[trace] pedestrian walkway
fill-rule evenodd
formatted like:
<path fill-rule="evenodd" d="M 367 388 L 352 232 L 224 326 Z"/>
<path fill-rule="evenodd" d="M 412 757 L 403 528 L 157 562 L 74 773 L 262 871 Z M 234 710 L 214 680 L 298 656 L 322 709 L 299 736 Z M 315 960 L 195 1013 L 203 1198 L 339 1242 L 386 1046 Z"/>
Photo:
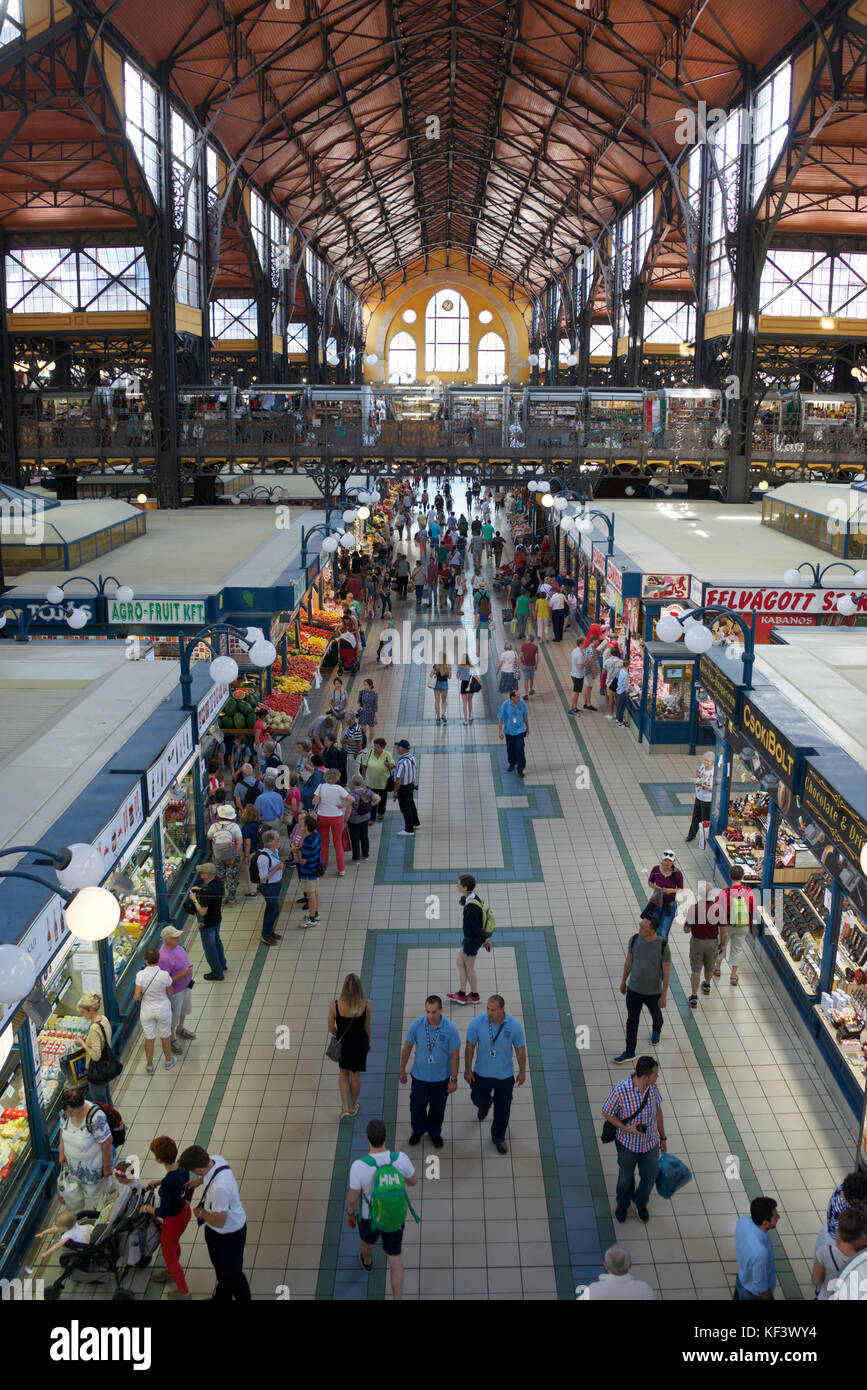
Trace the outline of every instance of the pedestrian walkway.
<path fill-rule="evenodd" d="M 471 727 L 461 724 L 457 681 L 450 686 L 448 725 L 437 726 L 423 666 L 375 667 L 377 621 L 361 668 L 380 692 L 379 730 L 389 739 L 408 737 L 419 759 L 419 829 L 414 839 L 398 839 L 399 812 L 390 806 L 384 826 L 372 831 L 371 859 L 322 878 L 321 926 L 303 932 L 293 875 L 280 916 L 281 945 L 269 951 L 260 941 L 262 902 L 249 899 L 223 913 L 229 975 L 223 984 L 202 981 L 202 955 L 195 938 L 190 947 L 197 973 L 192 1027 L 198 1032 L 177 1069 L 147 1077 L 140 1043 L 132 1050 L 114 1096 L 130 1130 L 125 1152 L 142 1156 L 145 1179 L 159 1176 L 146 1152 L 155 1134 L 204 1144 L 231 1161 L 250 1222 L 246 1261 L 254 1296 L 362 1300 L 389 1297 L 382 1252 L 375 1251 L 373 1275 L 363 1274 L 345 1217 L 349 1163 L 364 1153 L 367 1120 L 382 1116 L 391 1148 L 407 1148 L 410 1092 L 397 1081 L 406 1022 L 423 1012 L 425 996 L 457 989 L 458 874 L 470 871 L 497 918 L 492 954 L 478 957 L 480 1007 L 445 1006 L 464 1040 L 470 1019 L 494 991 L 526 1028 L 528 1083 L 515 1091 L 507 1156 L 498 1155 L 472 1104 L 463 1078 L 446 1111 L 443 1150 L 424 1142 L 409 1152 L 421 1175 L 412 1197 L 422 1224 L 406 1226 L 407 1299 L 566 1299 L 601 1271 L 601 1253 L 616 1237 L 632 1252 L 635 1273 L 667 1299 L 728 1299 L 734 1283 L 734 1222 L 759 1192 L 776 1197 L 782 1214 L 776 1236 L 779 1297 L 808 1298 L 813 1246 L 829 1194 L 852 1165 L 855 1121 L 823 1080 L 811 1046 L 790 1016 L 760 955 L 748 951 L 737 990 L 723 976 L 695 1013 L 688 1008 L 688 936 L 672 932 L 672 984 L 661 1043 L 652 1049 L 645 1015 L 638 1049 L 658 1056 L 669 1151 L 688 1163 L 694 1180 L 669 1203 L 654 1194 L 646 1227 L 632 1209 L 623 1227 L 613 1224 L 616 1155 L 599 1141 L 602 1102 L 627 1069 L 611 1064 L 623 1045 L 624 1003 L 618 989 L 625 947 L 646 897 L 645 875 L 669 841 L 684 849 L 680 861 L 687 884 L 710 874 L 710 857 L 683 843 L 694 758 L 648 755 L 600 712 L 568 718 L 570 641 L 544 645 L 530 711 L 526 781 L 509 774 L 495 719 L 500 699 L 491 669 Z M 340 1121 L 336 1069 L 324 1056 L 328 1007 L 349 971 L 360 973 L 372 1007 L 372 1046 L 356 1119 Z M 193 1296 L 209 1296 L 213 1280 L 203 1240 L 192 1222 L 181 1244 Z M 160 1298 L 164 1287 L 136 1275 L 141 1296 Z M 490 667 L 509 634 L 496 622 Z M 449 612 L 425 611 L 419 622 L 456 622 Z M 418 620 L 412 601 L 396 605 L 398 620 Z M 74 1297 L 109 1295 L 78 1285 Z"/>

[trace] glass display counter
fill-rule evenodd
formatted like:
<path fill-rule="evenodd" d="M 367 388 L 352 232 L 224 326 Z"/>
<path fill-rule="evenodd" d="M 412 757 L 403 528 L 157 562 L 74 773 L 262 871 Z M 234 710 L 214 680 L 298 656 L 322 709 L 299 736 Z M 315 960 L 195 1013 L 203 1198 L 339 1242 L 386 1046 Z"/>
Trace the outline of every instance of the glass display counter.
<path fill-rule="evenodd" d="M 133 881 L 133 892 L 120 896 L 121 920 L 111 939 L 112 956 L 118 999 L 132 989 L 131 982 L 140 965 L 140 947 L 157 921 L 156 876 L 153 842 L 156 827 L 152 825 L 121 869 L 122 874 Z"/>
<path fill-rule="evenodd" d="M 10 1025 L 0 1037 L 0 1222 L 14 1200 L 20 1177 L 27 1171 L 31 1152 L 30 1126 L 23 1075 L 13 1027 Z"/>
<path fill-rule="evenodd" d="M 841 1059 L 859 1087 L 864 1088 L 867 1077 L 867 966 L 867 920 L 843 895 L 831 990 L 823 994 L 815 1009 L 819 1024 L 838 1051 Z"/>
<path fill-rule="evenodd" d="M 689 654 L 682 644 L 670 644 L 654 641 L 645 643 L 643 669 L 641 679 L 641 694 L 638 715 L 641 738 L 652 744 L 676 744 L 688 746 L 691 736 L 694 678 L 697 659 Z"/>
<path fill-rule="evenodd" d="M 779 958 L 786 963 L 799 987 L 809 996 L 818 996 L 826 937 L 826 928 L 831 889 L 831 877 L 820 871 L 810 874 L 802 885 L 781 888 L 773 893 L 772 909 L 763 905 L 759 910 L 766 936 L 776 943 Z"/>
<path fill-rule="evenodd" d="M 196 786 L 198 774 L 198 759 L 196 759 L 186 774 L 175 781 L 166 795 L 161 815 L 162 851 L 162 871 L 169 911 L 172 916 L 181 894 L 185 892 L 191 865 L 197 846 L 195 808 Z"/>

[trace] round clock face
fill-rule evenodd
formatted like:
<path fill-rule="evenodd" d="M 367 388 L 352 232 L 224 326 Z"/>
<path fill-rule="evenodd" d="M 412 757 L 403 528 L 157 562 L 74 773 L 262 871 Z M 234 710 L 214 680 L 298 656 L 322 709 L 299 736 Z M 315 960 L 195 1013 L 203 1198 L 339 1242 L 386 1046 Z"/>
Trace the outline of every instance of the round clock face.
<path fill-rule="evenodd" d="M 454 307 L 454 303 L 451 299 L 447 299 L 442 301 L 442 308 L 444 312 L 448 313 L 452 311 Z"/>

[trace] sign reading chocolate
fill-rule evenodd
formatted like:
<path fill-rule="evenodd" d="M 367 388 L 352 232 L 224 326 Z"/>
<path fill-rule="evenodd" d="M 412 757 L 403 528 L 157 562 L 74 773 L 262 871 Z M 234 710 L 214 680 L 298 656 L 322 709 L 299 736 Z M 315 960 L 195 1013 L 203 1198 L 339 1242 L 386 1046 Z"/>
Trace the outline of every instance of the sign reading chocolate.
<path fill-rule="evenodd" d="M 743 702 L 741 721 L 741 729 L 751 743 L 761 750 L 767 760 L 788 785 L 792 787 L 796 755 L 796 751 L 793 745 L 781 735 L 778 731 L 754 705 L 746 695 Z"/>
<path fill-rule="evenodd" d="M 802 809 L 824 830 L 832 842 L 855 864 L 859 863 L 861 851 L 867 840 L 867 819 L 856 811 L 808 762 L 805 771 L 804 786 L 801 798 Z"/>
<path fill-rule="evenodd" d="M 737 721 L 738 702 L 741 688 L 725 675 L 721 668 L 705 653 L 699 659 L 699 683 L 716 704 L 733 722 Z"/>

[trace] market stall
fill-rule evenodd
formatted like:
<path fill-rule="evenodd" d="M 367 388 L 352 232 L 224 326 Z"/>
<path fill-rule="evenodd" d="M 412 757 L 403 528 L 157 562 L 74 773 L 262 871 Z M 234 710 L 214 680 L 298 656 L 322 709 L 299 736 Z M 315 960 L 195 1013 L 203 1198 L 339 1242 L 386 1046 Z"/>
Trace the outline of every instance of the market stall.
<path fill-rule="evenodd" d="M 647 392 L 641 389 L 624 390 L 591 390 L 587 392 L 586 413 L 586 441 L 588 446 L 596 446 L 605 449 L 618 449 L 638 444 L 646 440 L 650 433 L 648 418 Z"/>
<path fill-rule="evenodd" d="M 806 452 L 831 454 L 854 450 L 858 421 L 857 404 L 855 395 L 821 393 L 800 393 L 800 432 Z"/>
<path fill-rule="evenodd" d="M 700 452 L 710 446 L 713 435 L 721 420 L 721 391 L 707 388 L 666 388 L 659 391 L 659 424 L 663 437 L 660 443 L 667 449 L 677 453 L 696 451 Z"/>
<path fill-rule="evenodd" d="M 550 388 L 529 386 L 524 389 L 521 413 L 525 448 L 565 449 L 571 452 L 581 448 L 584 435 L 585 393 L 584 388 Z"/>
<path fill-rule="evenodd" d="M 362 447 L 364 434 L 368 432 L 372 409 L 371 389 L 368 384 L 353 386 L 310 386 L 306 388 L 305 403 L 305 415 L 307 442 L 322 447 L 351 450 Z"/>
<path fill-rule="evenodd" d="M 505 385 L 466 387 L 451 386 L 446 389 L 446 409 L 451 443 L 456 446 L 469 446 L 480 449 L 499 449 L 507 445 L 507 430 L 509 415 L 509 387 Z"/>

